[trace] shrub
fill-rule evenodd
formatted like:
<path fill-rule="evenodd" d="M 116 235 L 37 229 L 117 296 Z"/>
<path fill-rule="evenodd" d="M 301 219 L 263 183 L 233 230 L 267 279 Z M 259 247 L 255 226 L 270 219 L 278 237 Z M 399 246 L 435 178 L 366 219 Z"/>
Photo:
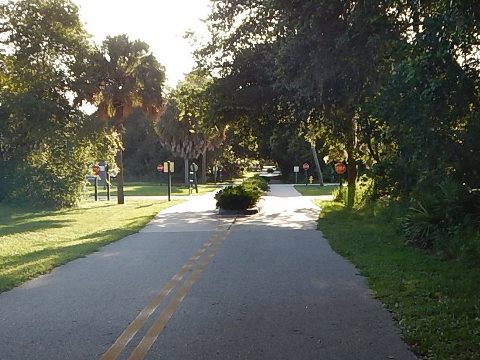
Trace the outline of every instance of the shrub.
<path fill-rule="evenodd" d="M 234 186 L 228 186 L 220 191 L 214 196 L 217 201 L 216 206 L 219 208 L 227 210 L 246 210 L 255 206 L 262 195 L 262 191 L 260 189 L 253 187 L 247 187 L 243 185 L 238 185 Z"/>
<path fill-rule="evenodd" d="M 247 188 L 255 188 L 255 187 L 265 192 L 270 190 L 270 188 L 267 180 L 257 175 L 254 176 L 249 178 L 248 178 L 243 181 L 243 185 Z"/>
<path fill-rule="evenodd" d="M 370 201 L 373 184 L 373 180 L 364 175 L 358 179 L 356 183 L 355 195 L 354 206 L 356 208 L 361 208 L 365 206 Z M 348 187 L 346 183 L 344 183 L 344 186 L 335 188 L 332 193 L 334 201 L 342 203 L 346 205 L 348 197 Z"/>
<path fill-rule="evenodd" d="M 478 242 L 480 229 L 479 217 L 480 211 L 480 196 L 475 192 L 470 191 L 464 186 L 449 178 L 444 178 L 440 184 L 433 186 L 430 178 L 419 183 L 412 195 L 412 204 L 403 219 L 402 228 L 408 242 L 425 249 L 430 249 L 440 253 L 447 258 L 477 256 L 479 252 Z"/>

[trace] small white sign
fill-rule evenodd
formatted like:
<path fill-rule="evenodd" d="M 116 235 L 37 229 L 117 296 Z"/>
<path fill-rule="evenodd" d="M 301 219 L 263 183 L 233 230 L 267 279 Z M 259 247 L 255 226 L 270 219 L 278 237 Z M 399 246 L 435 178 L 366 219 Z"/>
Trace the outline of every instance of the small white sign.
<path fill-rule="evenodd" d="M 163 167 L 163 171 L 164 173 L 168 173 L 168 170 L 170 170 L 170 173 L 174 173 L 174 162 L 170 161 L 166 161 L 168 162 L 164 162 Z"/>
<path fill-rule="evenodd" d="M 299 172 L 299 166 L 294 166 L 294 172 L 297 173 Z"/>

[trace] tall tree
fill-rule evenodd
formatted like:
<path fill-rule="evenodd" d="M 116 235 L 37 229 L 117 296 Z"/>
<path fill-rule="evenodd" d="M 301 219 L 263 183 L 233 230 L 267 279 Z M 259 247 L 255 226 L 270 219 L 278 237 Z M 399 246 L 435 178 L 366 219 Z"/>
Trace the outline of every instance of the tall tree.
<path fill-rule="evenodd" d="M 225 139 L 225 126 L 217 125 L 210 117 L 208 98 L 208 90 L 212 80 L 203 72 L 199 70 L 195 70 L 188 74 L 183 82 L 179 84 L 175 90 L 171 93 L 168 105 L 166 110 L 157 126 L 157 130 L 162 144 L 170 150 L 172 154 L 184 158 L 185 183 L 188 184 L 189 160 L 202 156 L 202 180 L 205 182 L 207 162 L 206 160 L 207 152 L 212 150 L 221 145 Z"/>
<path fill-rule="evenodd" d="M 209 20 L 212 35 L 211 42 L 198 52 L 200 61 L 207 67 L 214 69 L 226 80 L 236 74 L 236 64 L 243 54 L 262 48 L 273 48 L 274 60 L 270 62 L 271 66 L 263 69 L 263 74 L 271 74 L 274 80 L 272 88 L 277 95 L 275 108 L 296 109 L 295 113 L 303 115 L 292 120 L 298 122 L 306 120 L 313 114 L 321 121 L 332 128 L 334 134 L 344 141 L 348 154 L 349 205 L 353 205 L 357 168 L 358 136 L 358 125 L 359 113 L 365 98 L 369 96 L 376 83 L 378 63 L 382 61 L 388 40 L 396 34 L 392 25 L 394 18 L 390 14 L 389 5 L 382 1 L 342 1 L 338 0 L 308 1 L 294 1 L 288 2 L 277 0 L 267 2 L 244 0 L 235 1 L 235 6 L 228 0 L 216 2 Z M 280 120 L 274 116 L 270 121 L 271 126 Z M 241 69 L 242 74 L 248 74 L 251 67 Z M 250 77 L 246 85 L 256 79 Z"/>
<path fill-rule="evenodd" d="M 95 131 L 98 138 L 108 141 L 108 132 L 93 119 L 85 116 L 71 102 L 68 95 L 77 92 L 77 80 L 84 68 L 89 48 L 86 34 L 79 19 L 77 6 L 68 0 L 23 0 L 5 2 L 0 7 L 0 178 L 2 185 L 0 196 L 13 201 L 36 201 L 43 205 L 70 206 L 78 201 L 84 189 L 85 176 L 88 170 L 88 164 L 95 155 Z"/>
<path fill-rule="evenodd" d="M 149 47 L 146 43 L 139 40 L 132 41 L 125 34 L 112 37 L 107 37 L 100 48 L 92 55 L 93 63 L 85 79 L 84 90 L 80 98 L 92 102 L 98 106 L 98 115 L 105 119 L 111 118 L 113 127 L 119 134 L 121 139 L 125 129 L 123 124 L 136 105 L 141 107 L 146 116 L 153 120 L 158 120 L 164 105 L 162 90 L 165 77 L 165 70 L 149 51 Z M 117 176 L 118 186 L 118 204 L 124 204 L 124 190 L 123 151 L 121 147 L 116 154 L 116 163 L 119 171 Z"/>

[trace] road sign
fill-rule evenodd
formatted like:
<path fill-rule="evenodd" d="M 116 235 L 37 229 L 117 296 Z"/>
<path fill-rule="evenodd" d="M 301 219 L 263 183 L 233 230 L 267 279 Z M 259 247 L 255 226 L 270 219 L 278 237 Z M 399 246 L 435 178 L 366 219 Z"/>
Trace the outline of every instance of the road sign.
<path fill-rule="evenodd" d="M 304 163 L 302 167 L 303 167 L 304 170 L 308 170 L 310 166 L 308 163 Z"/>
<path fill-rule="evenodd" d="M 340 175 L 345 173 L 347 170 L 346 165 L 343 163 L 336 163 L 335 165 L 335 169 L 336 173 Z"/>
<path fill-rule="evenodd" d="M 170 161 L 166 161 L 168 162 L 164 162 L 163 167 L 163 171 L 166 173 L 168 173 L 168 168 L 170 171 L 170 173 L 174 173 L 174 162 Z"/>
<path fill-rule="evenodd" d="M 158 164 L 157 167 L 157 171 L 159 172 L 163 172 L 164 170 L 164 165 L 162 164 Z"/>
<path fill-rule="evenodd" d="M 100 166 L 96 165 L 93 165 L 92 168 L 94 174 L 97 175 L 100 173 Z"/>
<path fill-rule="evenodd" d="M 299 171 L 299 166 L 294 166 L 294 171 L 293 169 L 294 173 L 298 173 Z"/>

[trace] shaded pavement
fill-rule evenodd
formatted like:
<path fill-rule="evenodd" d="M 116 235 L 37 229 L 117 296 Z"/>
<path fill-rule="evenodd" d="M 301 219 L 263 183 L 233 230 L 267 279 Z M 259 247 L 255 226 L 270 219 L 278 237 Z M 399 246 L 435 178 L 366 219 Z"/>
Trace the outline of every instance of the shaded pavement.
<path fill-rule="evenodd" d="M 378 301 L 374 300 L 364 278 L 359 275 L 355 267 L 335 253 L 315 227 L 319 209 L 306 197 L 302 197 L 289 185 L 273 185 L 258 214 L 246 217 L 219 216 L 215 210 L 212 194 L 199 196 L 163 211 L 140 232 L 107 246 L 85 258 L 76 260 L 8 292 L 0 294 L 0 359 L 292 359 L 415 359 L 403 342 L 389 314 Z"/>

